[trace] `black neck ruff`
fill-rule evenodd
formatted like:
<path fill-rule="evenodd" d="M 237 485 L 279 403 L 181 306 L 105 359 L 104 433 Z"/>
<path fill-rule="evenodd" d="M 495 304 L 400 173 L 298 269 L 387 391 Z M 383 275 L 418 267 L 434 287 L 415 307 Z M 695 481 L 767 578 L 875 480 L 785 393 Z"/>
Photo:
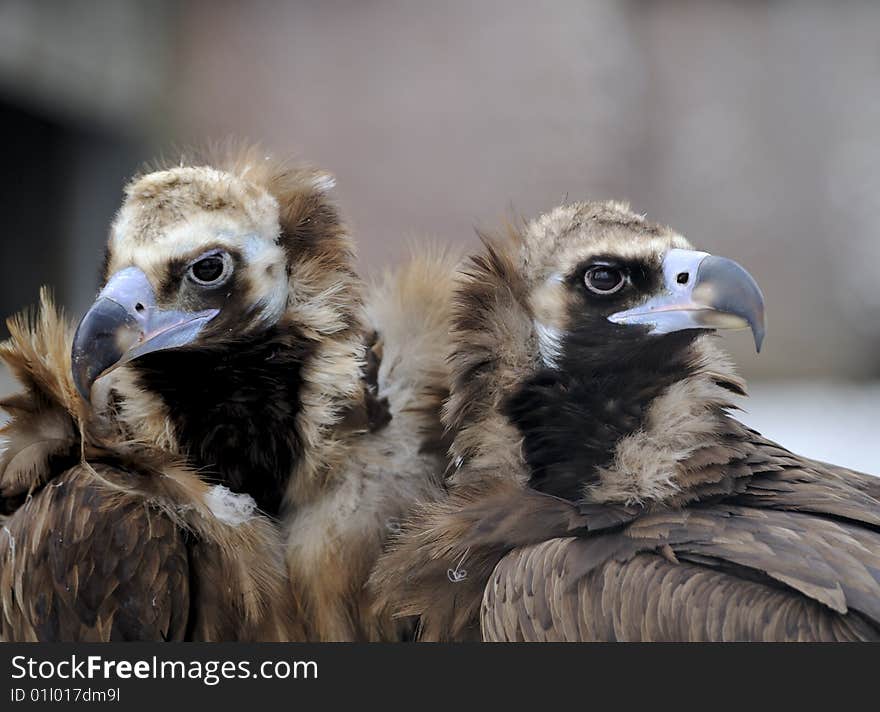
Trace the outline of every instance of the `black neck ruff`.
<path fill-rule="evenodd" d="M 302 387 L 302 366 L 310 351 L 306 341 L 275 328 L 249 341 L 229 342 L 220 347 L 153 353 L 134 363 L 142 388 L 160 395 L 167 407 L 180 441 L 192 463 L 207 480 L 219 482 L 235 492 L 250 494 L 263 512 L 275 517 L 279 514 L 290 473 L 302 449 L 295 422 L 300 408 L 300 391 Z"/>

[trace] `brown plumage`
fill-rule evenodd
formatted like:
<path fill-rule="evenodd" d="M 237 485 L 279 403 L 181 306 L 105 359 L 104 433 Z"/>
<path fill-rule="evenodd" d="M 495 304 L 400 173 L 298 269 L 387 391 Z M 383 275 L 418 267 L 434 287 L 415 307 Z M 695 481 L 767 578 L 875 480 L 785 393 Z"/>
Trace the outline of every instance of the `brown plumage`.
<path fill-rule="evenodd" d="M 12 417 L 2 432 L 7 443 L 0 464 L 0 492 L 6 513 L 0 535 L 0 639 L 20 641 L 191 640 L 282 640 L 302 636 L 293 606 L 277 605 L 289 597 L 278 534 L 267 520 L 255 516 L 232 527 L 217 519 L 211 509 L 211 489 L 194 471 L 159 447 L 118 438 L 111 425 L 94 418 L 78 396 L 71 378 L 70 353 L 72 330 L 44 292 L 38 315 L 9 320 L 11 339 L 0 347 L 0 356 L 25 389 L 0 404 Z"/>
<path fill-rule="evenodd" d="M 880 638 L 880 480 L 794 455 L 739 423 L 730 415 L 744 387 L 704 327 L 750 324 L 759 344 L 764 331 L 759 292 L 745 272 L 733 263 L 690 251 L 687 242 L 669 229 L 649 223 L 620 203 L 566 205 L 501 239 L 486 239 L 486 253 L 475 258 L 458 287 L 452 335 L 453 388 L 445 419 L 456 435 L 453 451 L 458 460 L 448 500 L 424 506 L 379 565 L 372 580 L 386 604 L 403 615 L 420 615 L 423 640 L 874 640 Z"/>
<path fill-rule="evenodd" d="M 448 338 L 449 305 L 456 258 L 442 251 L 428 251 L 383 278 L 367 292 L 365 316 L 368 343 L 366 384 L 370 396 L 358 426 L 343 430 L 323 449 L 323 460 L 314 474 L 294 473 L 311 487 L 299 494 L 286 518 L 287 556 L 294 589 L 302 605 L 310 640 L 396 640 L 412 638 L 412 621 L 399 619 L 377 602 L 365 583 L 382 550 L 415 505 L 437 499 L 443 493 L 442 478 L 448 464 L 439 407 L 448 394 L 449 375 L 443 346 Z"/>
<path fill-rule="evenodd" d="M 36 325 L 17 324 L 3 355 L 27 391 L 4 404 L 12 414 L 2 480 L 5 537 L 0 533 L 0 577 L 5 639 L 396 639 L 409 635 L 410 624 L 375 611 L 363 584 L 384 542 L 412 502 L 437 496 L 446 462 L 439 446 L 439 405 L 448 376 L 435 339 L 445 335 L 452 261 L 442 256 L 414 262 L 371 293 L 367 305 L 354 267 L 352 242 L 328 193 L 333 179 L 312 168 L 282 165 L 249 148 L 162 168 L 132 180 L 111 231 L 101 293 L 74 336 L 46 304 Z"/>

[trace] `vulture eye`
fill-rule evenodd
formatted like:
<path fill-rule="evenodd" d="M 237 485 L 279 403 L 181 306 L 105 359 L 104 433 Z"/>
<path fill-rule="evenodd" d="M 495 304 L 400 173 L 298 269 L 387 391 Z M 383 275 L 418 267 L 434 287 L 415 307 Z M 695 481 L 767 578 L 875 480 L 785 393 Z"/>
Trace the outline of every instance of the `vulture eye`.
<path fill-rule="evenodd" d="M 231 262 L 226 255 L 220 253 L 205 256 L 190 265 L 188 270 L 188 274 L 191 280 L 199 285 L 208 286 L 215 286 L 225 281 L 228 277 L 232 270 Z"/>
<path fill-rule="evenodd" d="M 607 265 L 595 265 L 587 270 L 584 277 L 586 286 L 591 292 L 601 295 L 609 295 L 618 292 L 624 285 L 626 281 L 626 277 L 622 271 L 615 267 Z"/>

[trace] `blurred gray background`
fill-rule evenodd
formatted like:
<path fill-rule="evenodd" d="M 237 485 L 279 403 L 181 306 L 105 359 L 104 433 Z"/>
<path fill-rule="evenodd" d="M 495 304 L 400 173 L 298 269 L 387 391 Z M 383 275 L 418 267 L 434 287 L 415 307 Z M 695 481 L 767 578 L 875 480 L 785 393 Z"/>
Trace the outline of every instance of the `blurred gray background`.
<path fill-rule="evenodd" d="M 5 315 L 35 301 L 39 284 L 48 283 L 77 316 L 93 298 L 102 246 L 125 180 L 143 161 L 175 145 L 235 135 L 262 141 L 271 151 L 297 155 L 329 169 L 338 177 L 338 198 L 359 242 L 361 267 L 368 274 L 405 257 L 408 243 L 428 238 L 475 246 L 474 226 L 491 228 L 511 213 L 532 216 L 570 198 L 628 198 L 636 209 L 685 233 L 698 247 L 742 261 L 762 285 L 768 302 L 769 330 L 764 352 L 756 358 L 743 334 L 725 338 L 753 389 L 746 420 L 797 451 L 880 473 L 880 448 L 874 423 L 880 412 L 880 234 L 880 3 L 559 0 L 549 3 L 502 1 L 283 0 L 170 2 L 161 0 L 0 0 L 0 121 L 4 144 L 0 208 L 5 219 L 0 248 L 0 310 Z"/>

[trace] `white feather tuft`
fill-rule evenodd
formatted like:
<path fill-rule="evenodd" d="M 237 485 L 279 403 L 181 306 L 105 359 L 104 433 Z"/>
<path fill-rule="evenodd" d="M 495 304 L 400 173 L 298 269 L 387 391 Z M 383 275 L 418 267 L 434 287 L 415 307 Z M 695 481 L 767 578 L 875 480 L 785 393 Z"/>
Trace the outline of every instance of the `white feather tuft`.
<path fill-rule="evenodd" d="M 534 324 L 537 333 L 539 350 L 543 361 L 546 366 L 550 368 L 557 368 L 559 360 L 562 354 L 562 344 L 564 333 L 559 329 L 542 323 L 536 320 Z"/>
<path fill-rule="evenodd" d="M 312 182 L 313 187 L 318 191 L 322 193 L 330 192 L 336 185 L 336 178 L 330 174 L 322 173 L 314 178 Z"/>
<path fill-rule="evenodd" d="M 205 498 L 206 504 L 217 519 L 232 526 L 238 526 L 248 521 L 257 515 L 257 507 L 253 498 L 246 494 L 236 494 L 224 486 L 216 485 L 211 488 Z"/>

